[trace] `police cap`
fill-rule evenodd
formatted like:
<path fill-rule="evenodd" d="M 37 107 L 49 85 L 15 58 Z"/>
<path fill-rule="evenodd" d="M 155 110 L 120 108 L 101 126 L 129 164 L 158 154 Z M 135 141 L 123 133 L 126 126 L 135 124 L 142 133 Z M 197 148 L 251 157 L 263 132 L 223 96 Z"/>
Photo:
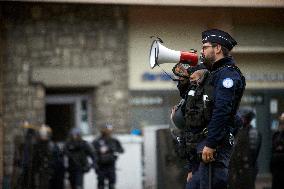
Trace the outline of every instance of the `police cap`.
<path fill-rule="evenodd" d="M 224 47 L 225 47 L 230 51 L 237 43 L 228 33 L 218 29 L 209 29 L 211 30 L 207 30 L 203 32 L 202 33 L 202 42 L 203 44 L 207 42 L 213 43 L 217 43 Z"/>

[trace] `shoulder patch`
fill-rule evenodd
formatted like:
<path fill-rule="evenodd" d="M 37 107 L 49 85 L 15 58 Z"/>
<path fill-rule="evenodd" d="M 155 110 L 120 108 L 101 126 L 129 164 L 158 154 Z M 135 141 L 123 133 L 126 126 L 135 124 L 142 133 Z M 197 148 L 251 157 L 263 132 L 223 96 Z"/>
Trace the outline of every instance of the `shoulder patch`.
<path fill-rule="evenodd" d="M 225 78 L 222 83 L 225 88 L 231 88 L 233 85 L 233 80 L 230 78 Z"/>

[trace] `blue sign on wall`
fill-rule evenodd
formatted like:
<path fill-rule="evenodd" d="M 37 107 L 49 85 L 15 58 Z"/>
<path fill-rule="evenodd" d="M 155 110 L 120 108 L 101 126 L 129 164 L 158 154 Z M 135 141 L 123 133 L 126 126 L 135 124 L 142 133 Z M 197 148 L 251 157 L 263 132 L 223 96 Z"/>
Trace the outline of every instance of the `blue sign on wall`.
<path fill-rule="evenodd" d="M 145 81 L 171 81 L 172 79 L 165 73 L 155 73 L 145 72 L 142 76 L 142 80 Z M 173 78 L 175 77 L 174 74 L 168 74 Z"/>

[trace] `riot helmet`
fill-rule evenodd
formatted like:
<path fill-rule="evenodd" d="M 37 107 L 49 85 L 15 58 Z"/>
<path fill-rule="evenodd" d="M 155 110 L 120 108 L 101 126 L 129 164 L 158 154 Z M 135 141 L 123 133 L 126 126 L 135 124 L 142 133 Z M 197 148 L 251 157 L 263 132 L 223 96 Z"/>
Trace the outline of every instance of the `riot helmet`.
<path fill-rule="evenodd" d="M 173 138 L 177 140 L 181 137 L 182 133 L 185 128 L 186 124 L 185 123 L 185 119 L 182 110 L 182 106 L 184 102 L 184 99 L 182 99 L 179 103 L 179 104 L 175 106 L 172 110 L 172 112 L 170 118 L 171 122 L 170 127 L 170 131 Z"/>
<path fill-rule="evenodd" d="M 73 127 L 75 128 L 72 128 L 70 132 L 70 136 L 72 140 L 80 140 L 82 135 L 81 129 L 77 127 Z"/>
<path fill-rule="evenodd" d="M 51 138 L 52 130 L 48 125 L 42 124 L 39 129 L 38 131 L 38 135 L 41 141 L 42 140 L 49 140 Z"/>
<path fill-rule="evenodd" d="M 177 107 L 175 111 L 174 111 L 172 116 L 171 117 L 171 121 L 174 123 L 172 123 L 176 128 L 180 129 L 184 129 L 185 127 L 185 119 L 183 113 L 181 109 L 181 106 L 180 106 L 178 107 Z"/>
<path fill-rule="evenodd" d="M 243 107 L 245 108 L 240 108 L 239 110 L 239 114 L 244 124 L 244 126 L 245 126 L 251 123 L 251 122 L 255 117 L 256 115 L 253 109 L 251 108 Z"/>
<path fill-rule="evenodd" d="M 107 124 L 109 123 L 106 124 L 102 127 L 100 131 L 101 131 L 101 135 L 104 137 L 110 137 L 113 131 L 113 129 L 114 129 L 112 124 Z"/>

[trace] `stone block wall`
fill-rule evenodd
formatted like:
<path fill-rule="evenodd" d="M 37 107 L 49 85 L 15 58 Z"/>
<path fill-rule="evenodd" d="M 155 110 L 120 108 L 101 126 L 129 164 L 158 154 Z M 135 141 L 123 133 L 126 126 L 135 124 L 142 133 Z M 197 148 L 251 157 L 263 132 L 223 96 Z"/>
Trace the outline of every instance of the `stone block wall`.
<path fill-rule="evenodd" d="M 5 174 L 11 175 L 13 171 L 13 154 L 15 150 L 14 139 L 15 135 L 21 135 L 22 131 L 20 127 L 24 120 L 28 120 L 31 124 L 38 125 L 44 123 L 45 119 L 45 99 L 47 87 L 39 83 L 35 83 L 31 82 L 30 77 L 32 70 L 36 68 L 98 68 L 108 68 L 112 74 L 112 78 L 110 83 L 103 83 L 102 85 L 93 87 L 93 103 L 94 125 L 99 125 L 103 123 L 107 120 L 115 125 L 117 132 L 128 132 L 129 128 L 128 123 L 128 93 L 127 42 L 127 8 L 123 6 L 84 4 L 68 4 L 22 3 L 13 2 L 2 5 L 3 31 L 2 36 L 7 44 L 3 48 L 3 66 L 0 67 L 3 72 L 3 82 L 1 82 L 3 90 L 3 103 L 3 119 L 5 123 L 4 154 Z M 93 77 L 104 77 L 104 75 L 96 75 Z"/>
<path fill-rule="evenodd" d="M 2 67 L 3 63 L 2 59 L 3 57 L 2 52 L 3 42 L 2 35 L 1 35 L 3 31 L 2 32 L 2 27 L 0 26 L 0 186 L 2 186 L 3 178 L 3 140 L 3 126 L 4 128 L 3 119 L 3 65 Z M 0 17 L 0 25 L 3 25 L 2 24 L 2 20 Z M 1 11 L 1 6 L 0 9 Z"/>

